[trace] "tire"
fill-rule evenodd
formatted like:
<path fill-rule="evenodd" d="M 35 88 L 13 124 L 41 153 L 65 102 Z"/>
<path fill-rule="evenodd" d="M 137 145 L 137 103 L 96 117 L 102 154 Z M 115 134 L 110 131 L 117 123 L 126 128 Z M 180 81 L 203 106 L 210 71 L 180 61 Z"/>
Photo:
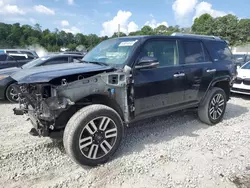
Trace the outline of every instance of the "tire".
<path fill-rule="evenodd" d="M 63 139 L 63 143 L 67 154 L 77 163 L 81 165 L 92 166 L 96 166 L 102 164 L 106 162 L 111 158 L 118 148 L 120 144 L 124 134 L 124 127 L 121 119 L 118 113 L 110 107 L 102 105 L 91 105 L 81 109 L 73 115 L 67 124 L 64 132 Z"/>
<path fill-rule="evenodd" d="M 14 90 L 12 86 L 14 84 L 10 84 L 7 88 L 5 92 L 6 99 L 10 102 L 13 103 L 18 103 L 18 95 Z"/>
<path fill-rule="evenodd" d="M 198 115 L 200 120 L 205 123 L 209 125 L 214 125 L 220 122 L 222 119 L 224 115 L 226 107 L 227 102 L 227 98 L 225 92 L 220 88 L 215 87 L 213 88 L 212 88 L 206 97 L 203 103 L 199 105 L 198 110 Z M 218 102 L 217 100 L 218 98 Z"/>

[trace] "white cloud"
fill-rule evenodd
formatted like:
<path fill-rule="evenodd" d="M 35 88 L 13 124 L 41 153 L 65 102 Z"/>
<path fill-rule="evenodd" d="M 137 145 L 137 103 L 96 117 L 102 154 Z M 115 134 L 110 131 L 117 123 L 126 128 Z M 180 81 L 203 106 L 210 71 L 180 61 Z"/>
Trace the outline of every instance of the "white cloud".
<path fill-rule="evenodd" d="M 69 5 L 73 5 L 74 4 L 74 0 L 67 0 Z"/>
<path fill-rule="evenodd" d="M 81 33 L 81 30 L 78 28 L 74 26 L 70 28 L 63 28 L 62 30 L 68 33 L 77 34 L 77 33 Z"/>
<path fill-rule="evenodd" d="M 5 15 L 23 15 L 27 13 L 25 11 L 21 9 L 16 5 L 5 4 L 4 1 L 0 1 L 0 14 Z"/>
<path fill-rule="evenodd" d="M 118 31 L 118 26 L 120 23 L 120 31 L 127 34 L 132 31 L 136 31 L 134 30 L 139 28 L 138 27 L 134 22 L 129 22 L 129 19 L 132 15 L 132 13 L 128 11 L 125 11 L 119 10 L 117 14 L 112 20 L 105 22 L 102 24 L 103 28 L 102 32 L 101 30 L 101 35 L 104 36 L 104 35 L 111 36 L 113 35 L 113 33 Z"/>
<path fill-rule="evenodd" d="M 198 1 L 199 0 L 175 0 L 175 1 L 172 6 L 172 8 L 175 14 L 177 24 L 187 24 L 188 21 L 190 17 L 188 16 L 193 12 Z"/>
<path fill-rule="evenodd" d="M 55 14 L 54 10 L 46 7 L 42 5 L 37 5 L 33 7 L 35 11 L 36 11 L 43 14 L 50 15 L 55 15 Z"/>
<path fill-rule="evenodd" d="M 69 26 L 69 22 L 67 20 L 63 20 L 62 19 L 61 24 L 63 27 L 68 26 Z"/>
<path fill-rule="evenodd" d="M 134 24 L 136 23 L 132 21 L 132 23 L 131 21 L 128 25 L 128 30 L 127 31 L 128 33 L 137 31 L 139 29 L 137 24 Z"/>
<path fill-rule="evenodd" d="M 193 19 L 194 19 L 202 15 L 203 14 L 207 13 L 211 15 L 213 17 L 219 17 L 224 16 L 228 13 L 225 12 L 212 9 L 212 4 L 202 1 L 204 2 L 201 2 L 198 4 L 197 5 L 195 8 L 195 15 Z"/>
<path fill-rule="evenodd" d="M 168 26 L 167 22 L 163 21 L 165 22 L 157 23 L 158 22 L 154 19 L 150 20 L 152 21 L 148 21 L 144 24 L 147 25 L 153 28 L 153 29 L 161 25 L 165 25 L 167 28 Z"/>

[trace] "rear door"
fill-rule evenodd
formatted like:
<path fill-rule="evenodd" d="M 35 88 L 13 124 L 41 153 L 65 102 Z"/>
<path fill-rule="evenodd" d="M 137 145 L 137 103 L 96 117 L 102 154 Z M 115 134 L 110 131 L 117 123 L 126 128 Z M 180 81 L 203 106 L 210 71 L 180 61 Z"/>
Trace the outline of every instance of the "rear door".
<path fill-rule="evenodd" d="M 134 79 L 134 87 L 135 109 L 135 116 L 144 116 L 163 113 L 176 106 L 180 106 L 184 101 L 184 91 L 185 77 L 182 71 L 182 69 L 179 63 L 178 45 L 177 40 L 171 39 L 151 39 L 145 43 L 141 50 L 138 60 L 142 58 L 148 56 L 155 57 L 159 61 L 159 65 L 157 68 L 145 69 L 138 70 L 134 69 L 133 75 Z"/>
<path fill-rule="evenodd" d="M 180 45 L 182 56 L 181 61 L 183 65 L 183 69 L 186 76 L 185 92 L 184 97 L 185 102 L 192 103 L 198 103 L 208 88 L 214 77 L 216 70 L 214 64 L 211 60 L 205 47 L 202 41 L 193 39 L 194 40 L 181 40 L 181 45 Z"/>

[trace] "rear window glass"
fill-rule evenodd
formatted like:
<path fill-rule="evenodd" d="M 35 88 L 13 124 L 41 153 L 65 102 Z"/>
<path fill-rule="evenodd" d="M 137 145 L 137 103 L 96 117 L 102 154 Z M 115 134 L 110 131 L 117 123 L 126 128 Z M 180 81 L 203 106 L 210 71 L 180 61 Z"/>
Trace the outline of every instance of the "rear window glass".
<path fill-rule="evenodd" d="M 210 60 L 209 59 L 208 56 L 204 50 L 203 44 L 199 41 L 183 41 L 183 47 L 185 59 L 184 58 L 185 64 L 196 63 L 206 62 Z"/>
<path fill-rule="evenodd" d="M 212 57 L 215 62 L 218 61 L 231 61 L 233 60 L 233 56 L 231 52 L 226 43 L 226 42 L 211 41 L 207 41 L 206 43 L 209 51 Z"/>

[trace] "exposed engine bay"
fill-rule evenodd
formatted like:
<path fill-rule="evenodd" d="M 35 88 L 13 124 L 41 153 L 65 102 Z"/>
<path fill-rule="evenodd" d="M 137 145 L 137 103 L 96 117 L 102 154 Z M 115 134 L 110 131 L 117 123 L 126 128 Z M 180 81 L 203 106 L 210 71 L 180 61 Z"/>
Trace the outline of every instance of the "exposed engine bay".
<path fill-rule="evenodd" d="M 98 99 L 103 100 L 100 102 L 110 102 L 123 117 L 125 123 L 129 121 L 131 110 L 133 111 L 132 104 L 132 97 L 128 97 L 134 92 L 131 86 L 130 74 L 131 68 L 127 66 L 123 70 L 108 72 L 104 72 L 92 75 L 88 73 L 87 75 L 81 74 L 67 76 L 53 79 L 48 83 L 40 83 L 16 84 L 14 87 L 19 96 L 19 103 L 20 107 L 14 109 L 14 114 L 19 115 L 28 114 L 28 116 L 38 133 L 38 135 L 45 136 L 49 136 L 53 132 L 57 132 L 63 130 L 70 117 L 78 110 L 85 106 L 95 103 Z"/>

